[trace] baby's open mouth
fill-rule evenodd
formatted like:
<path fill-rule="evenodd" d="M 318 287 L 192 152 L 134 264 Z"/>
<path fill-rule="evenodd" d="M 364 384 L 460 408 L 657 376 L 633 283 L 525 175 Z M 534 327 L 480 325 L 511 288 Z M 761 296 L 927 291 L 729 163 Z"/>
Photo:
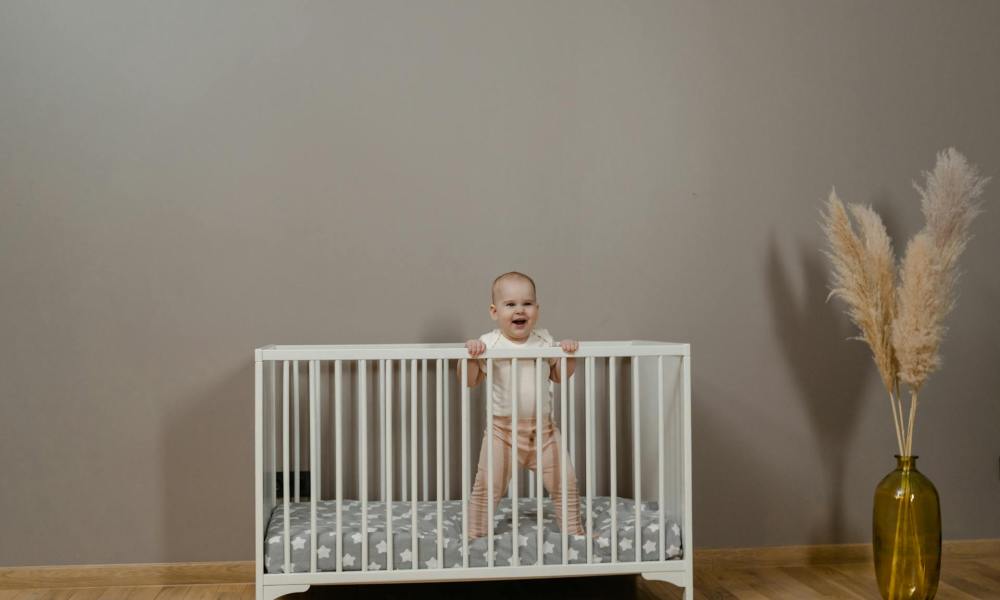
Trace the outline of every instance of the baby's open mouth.
<path fill-rule="evenodd" d="M 527 319 L 523 318 L 517 318 L 512 320 L 513 325 L 522 326 L 527 323 Z"/>

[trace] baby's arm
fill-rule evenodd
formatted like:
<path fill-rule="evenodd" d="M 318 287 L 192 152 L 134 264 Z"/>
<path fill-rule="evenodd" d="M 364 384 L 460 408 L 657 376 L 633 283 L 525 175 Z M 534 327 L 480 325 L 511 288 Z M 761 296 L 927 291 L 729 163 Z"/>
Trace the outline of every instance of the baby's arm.
<path fill-rule="evenodd" d="M 561 374 L 560 359 L 554 359 L 550 373 L 550 379 L 556 383 L 560 383 Z M 577 351 L 579 347 L 579 343 L 575 340 L 567 339 L 560 342 L 560 347 L 567 353 L 573 353 Z M 568 357 L 566 367 L 567 378 L 571 377 L 575 370 L 575 358 Z"/>
<path fill-rule="evenodd" d="M 468 387 L 474 387 L 480 383 L 484 378 L 485 374 L 480 365 L 480 361 L 474 358 L 485 352 L 486 348 L 485 343 L 478 339 L 476 340 L 467 340 L 466 345 L 470 355 L 474 360 L 467 361 L 467 368 L 468 376 L 467 383 Z M 461 378 L 460 368 L 457 373 L 458 377 Z"/>

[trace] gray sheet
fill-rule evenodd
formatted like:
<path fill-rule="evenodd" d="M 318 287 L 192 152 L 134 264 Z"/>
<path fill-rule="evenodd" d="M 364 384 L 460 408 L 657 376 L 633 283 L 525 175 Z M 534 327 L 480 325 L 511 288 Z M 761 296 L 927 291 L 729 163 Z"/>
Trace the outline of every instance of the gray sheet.
<path fill-rule="evenodd" d="M 443 501 L 443 566 L 437 563 L 437 502 L 418 502 L 418 552 L 417 569 L 458 568 L 462 567 L 461 542 L 462 516 L 460 500 Z M 302 572 L 310 569 L 310 503 L 290 503 L 291 572 Z M 317 501 L 317 570 L 336 571 L 336 502 L 331 500 Z M 345 500 L 342 508 L 343 570 L 361 570 L 361 502 L 356 500 Z M 368 570 L 385 570 L 387 563 L 387 552 L 384 502 L 368 502 Z M 393 537 L 394 569 L 412 569 L 410 502 L 394 501 L 393 506 Z M 536 499 L 520 498 L 519 503 L 519 559 L 521 565 L 535 565 L 537 554 L 537 522 Z M 611 562 L 611 513 L 609 497 L 595 497 L 593 502 L 594 562 Z M 265 541 L 265 568 L 268 573 L 284 573 L 283 508 L 280 500 L 272 512 Z M 640 507 L 641 557 L 643 561 L 659 560 L 659 514 L 656 502 L 643 502 Z M 617 498 L 618 561 L 635 561 L 634 535 L 635 521 L 634 503 L 631 499 Z M 494 563 L 499 566 L 510 566 L 512 526 L 510 498 L 503 498 L 495 514 Z M 543 564 L 562 564 L 562 541 L 551 501 L 546 497 L 543 506 Z M 681 529 L 669 515 L 665 522 L 666 559 L 682 557 Z M 570 535 L 567 561 L 572 564 L 587 563 L 586 536 Z M 487 538 L 483 537 L 469 542 L 469 567 L 486 567 Z M 586 499 L 581 496 L 581 516 L 586 516 Z"/>

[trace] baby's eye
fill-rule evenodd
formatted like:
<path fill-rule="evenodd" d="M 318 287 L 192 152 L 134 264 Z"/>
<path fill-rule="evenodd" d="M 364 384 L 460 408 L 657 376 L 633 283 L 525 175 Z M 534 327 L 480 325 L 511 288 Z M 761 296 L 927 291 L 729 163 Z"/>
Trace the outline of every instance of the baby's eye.
<path fill-rule="evenodd" d="M 506 306 L 511 307 L 515 306 L 514 305 L 514 303 L 507 303 Z"/>

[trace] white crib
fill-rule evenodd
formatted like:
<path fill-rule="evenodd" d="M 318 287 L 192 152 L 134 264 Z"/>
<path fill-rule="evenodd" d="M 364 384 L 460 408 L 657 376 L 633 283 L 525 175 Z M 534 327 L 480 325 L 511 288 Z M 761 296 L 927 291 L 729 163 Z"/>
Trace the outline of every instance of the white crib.
<path fill-rule="evenodd" d="M 688 600 L 693 598 L 690 345 L 643 341 L 583 342 L 571 356 L 558 347 L 492 350 L 481 356 L 488 364 L 486 384 L 471 390 L 466 386 L 468 351 L 460 344 L 266 346 L 255 351 L 255 526 L 256 598 L 262 600 L 302 591 L 312 585 L 470 580 L 634 574 L 680 586 Z M 485 401 L 494 359 L 512 359 L 512 372 L 534 360 L 537 374 L 542 360 L 554 357 L 565 375 L 568 356 L 576 357 L 576 373 L 561 385 L 536 378 L 535 387 L 551 386 L 555 419 L 571 466 L 562 461 L 561 481 L 565 490 L 566 468 L 575 469 L 587 536 L 567 535 L 565 497 L 562 524 L 553 523 L 551 501 L 544 495 L 540 471 L 514 470 L 508 493 L 497 510 L 488 512 L 489 535 L 477 540 L 466 539 L 470 497 L 484 427 L 493 419 L 491 403 Z M 541 394 L 537 394 L 536 418 L 541 419 Z"/>

